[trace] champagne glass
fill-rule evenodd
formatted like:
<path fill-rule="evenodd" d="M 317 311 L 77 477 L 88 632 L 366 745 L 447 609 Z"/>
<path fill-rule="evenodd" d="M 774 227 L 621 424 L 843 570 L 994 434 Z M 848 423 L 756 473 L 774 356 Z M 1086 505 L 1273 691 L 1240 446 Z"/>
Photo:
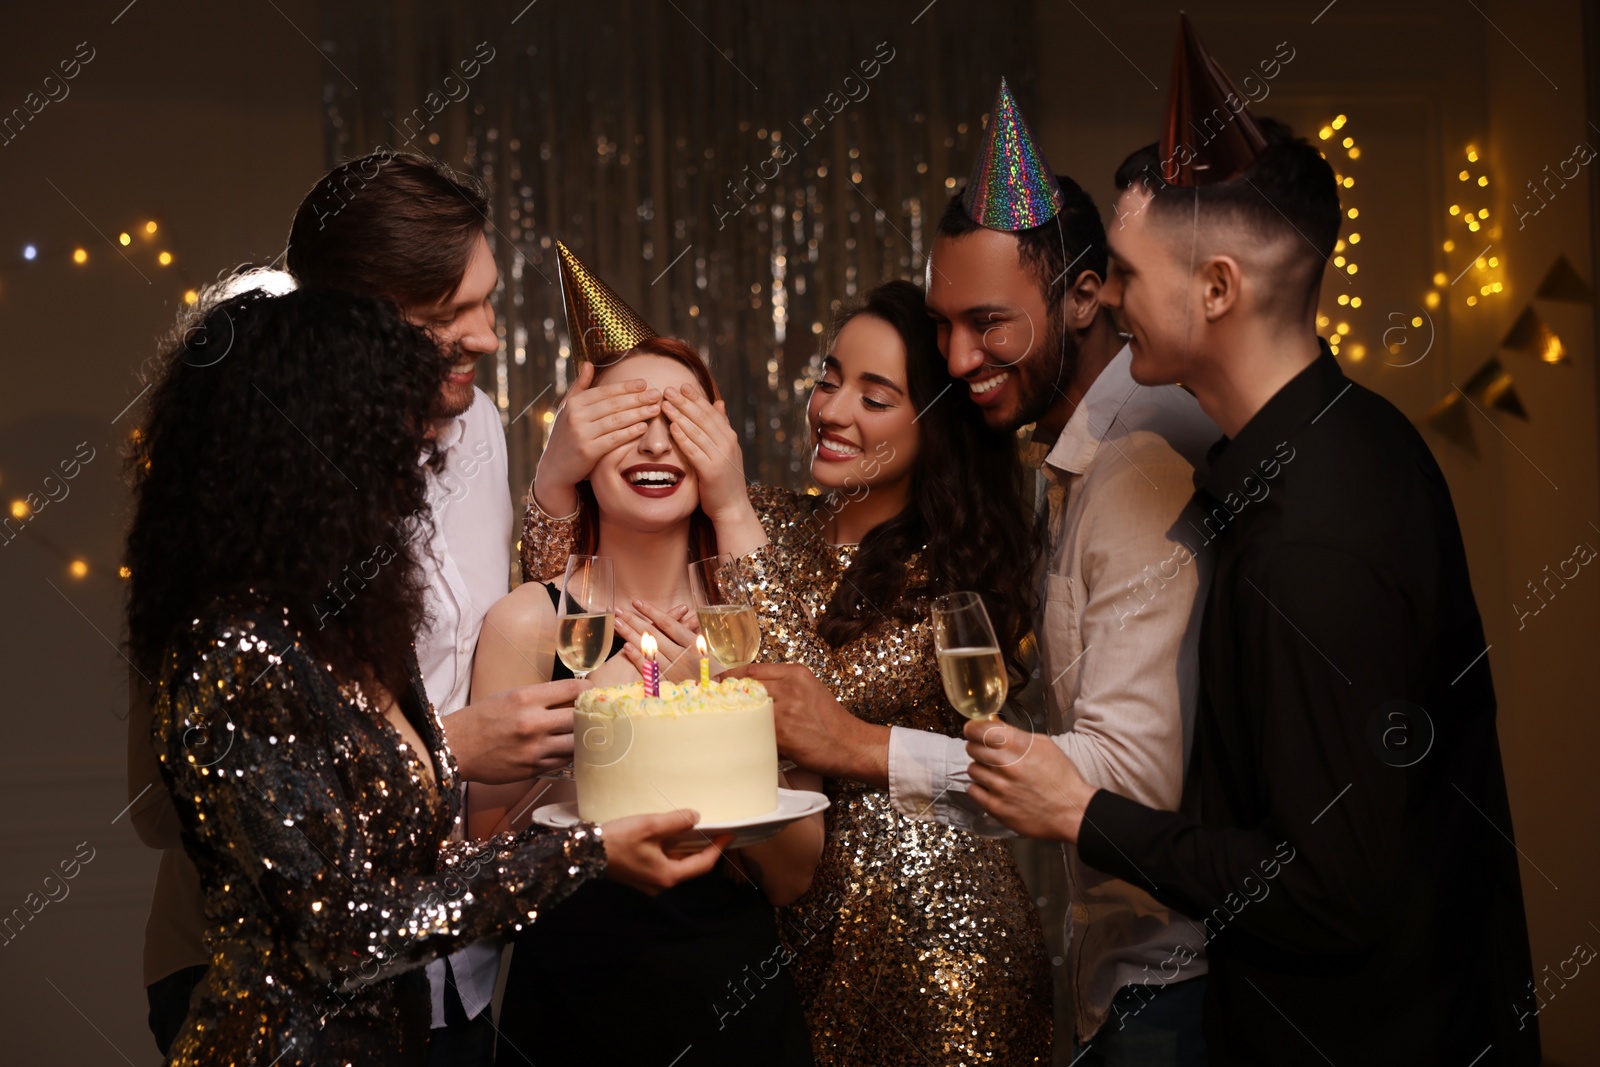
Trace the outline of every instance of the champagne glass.
<path fill-rule="evenodd" d="M 760 649 L 760 630 L 752 600 L 731 554 L 723 554 L 692 563 L 689 568 L 692 592 L 701 631 L 712 655 L 725 670 L 753 663 Z"/>
<path fill-rule="evenodd" d="M 561 661 L 581 680 L 607 659 L 613 640 L 614 627 L 613 604 L 613 562 L 609 557 L 570 555 L 562 582 L 557 621 L 556 651 Z"/>
<path fill-rule="evenodd" d="M 952 706 L 967 718 L 978 720 L 995 720 L 1008 694 L 1008 680 L 1002 654 L 985 607 L 979 594 L 967 590 L 941 596 L 934 601 L 931 609 L 936 649 L 944 691 Z"/>

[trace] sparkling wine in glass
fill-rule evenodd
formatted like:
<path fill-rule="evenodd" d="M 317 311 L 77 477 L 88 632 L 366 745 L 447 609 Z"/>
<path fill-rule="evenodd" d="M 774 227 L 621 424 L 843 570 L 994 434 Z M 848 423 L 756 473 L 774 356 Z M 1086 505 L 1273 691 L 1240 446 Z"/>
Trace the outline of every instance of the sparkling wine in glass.
<path fill-rule="evenodd" d="M 613 570 L 611 558 L 571 554 L 563 579 L 557 620 L 556 653 L 576 678 L 583 679 L 607 658 L 613 641 L 614 626 L 613 607 Z"/>
<path fill-rule="evenodd" d="M 981 597 L 976 592 L 956 592 L 937 598 L 932 605 L 935 645 L 944 691 L 953 707 L 969 719 L 988 720 L 996 718 L 1008 694 L 1007 672 L 998 643 Z"/>
<path fill-rule="evenodd" d="M 723 554 L 695 562 L 689 566 L 692 592 L 701 632 L 705 637 L 710 653 L 725 670 L 753 663 L 760 649 L 760 631 L 753 602 L 731 555 Z"/>

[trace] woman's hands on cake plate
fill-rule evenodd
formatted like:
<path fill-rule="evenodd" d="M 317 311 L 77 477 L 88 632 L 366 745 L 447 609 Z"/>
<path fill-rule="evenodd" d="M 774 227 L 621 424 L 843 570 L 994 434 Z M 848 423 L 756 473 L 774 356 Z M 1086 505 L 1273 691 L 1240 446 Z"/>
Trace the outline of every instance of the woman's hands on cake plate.
<path fill-rule="evenodd" d="M 827 777 L 841 777 L 876 786 L 888 786 L 888 728 L 859 720 L 838 702 L 829 688 L 804 665 L 755 663 L 726 673 L 725 677 L 747 677 L 761 681 L 773 700 L 779 754 L 808 770 Z"/>
<path fill-rule="evenodd" d="M 661 677 L 666 680 L 685 681 L 698 679 L 699 662 L 694 641 L 698 632 L 698 617 L 692 609 L 682 604 L 663 611 L 645 600 L 634 599 L 631 611 L 619 608 L 614 611 L 615 628 L 627 641 L 623 653 L 642 676 L 645 660 L 640 644 L 641 635 L 648 630 L 658 644 L 657 662 L 661 669 Z"/>
<path fill-rule="evenodd" d="M 630 379 L 594 387 L 594 364 L 584 361 L 552 424 L 550 436 L 539 462 L 533 485 L 535 502 L 550 516 L 567 516 L 578 509 L 577 484 L 589 476 L 597 462 L 614 448 L 637 439 L 644 431 L 648 421 L 660 413 L 661 394 L 642 379 Z"/>
<path fill-rule="evenodd" d="M 692 466 L 699 484 L 701 508 L 713 523 L 720 552 L 740 557 L 767 543 L 767 536 L 748 498 L 740 439 L 727 418 L 724 401 L 709 402 L 692 384 L 666 388 L 661 409 L 666 414 L 674 444 Z"/>
<path fill-rule="evenodd" d="M 692 810 L 681 809 L 673 812 L 633 816 L 611 820 L 601 825 L 601 834 L 607 860 L 606 877 L 651 895 L 710 872 L 721 858 L 721 850 L 734 840 L 731 834 L 705 839 L 706 847 L 686 856 L 673 856 L 667 848 L 692 833 L 700 815 Z"/>

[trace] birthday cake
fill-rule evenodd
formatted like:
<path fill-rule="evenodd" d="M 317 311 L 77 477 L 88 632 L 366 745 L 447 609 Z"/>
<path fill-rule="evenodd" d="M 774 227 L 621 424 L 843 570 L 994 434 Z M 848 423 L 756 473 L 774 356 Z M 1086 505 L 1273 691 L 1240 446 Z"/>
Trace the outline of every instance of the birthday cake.
<path fill-rule="evenodd" d="M 574 769 L 580 819 L 597 823 L 624 816 L 686 808 L 699 812 L 702 822 L 721 822 L 766 814 L 779 807 L 776 741 L 772 700 L 758 680 L 727 678 L 702 684 L 661 681 L 659 697 L 646 696 L 643 683 L 594 688 L 579 695 L 574 714 Z"/>

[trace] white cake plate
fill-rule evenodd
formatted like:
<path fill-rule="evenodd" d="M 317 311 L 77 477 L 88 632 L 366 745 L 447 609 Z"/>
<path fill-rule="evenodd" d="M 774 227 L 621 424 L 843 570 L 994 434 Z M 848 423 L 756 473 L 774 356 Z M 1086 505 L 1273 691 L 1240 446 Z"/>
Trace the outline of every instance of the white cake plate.
<path fill-rule="evenodd" d="M 741 848 L 770 839 L 793 822 L 826 809 L 831 803 L 823 793 L 779 788 L 779 808 L 761 815 L 728 821 L 698 823 L 691 834 L 678 842 L 669 850 L 675 854 L 693 852 L 704 846 L 713 837 L 730 833 L 735 837 L 728 848 Z M 551 828 L 564 829 L 580 824 L 576 801 L 545 805 L 534 810 L 531 817 L 534 822 Z"/>

